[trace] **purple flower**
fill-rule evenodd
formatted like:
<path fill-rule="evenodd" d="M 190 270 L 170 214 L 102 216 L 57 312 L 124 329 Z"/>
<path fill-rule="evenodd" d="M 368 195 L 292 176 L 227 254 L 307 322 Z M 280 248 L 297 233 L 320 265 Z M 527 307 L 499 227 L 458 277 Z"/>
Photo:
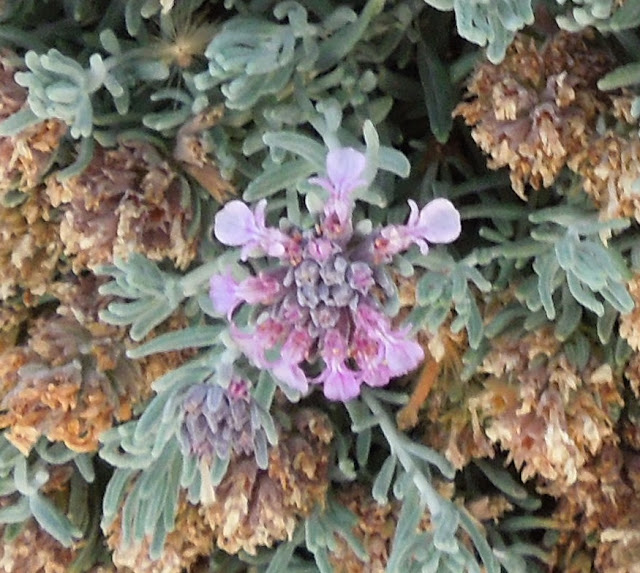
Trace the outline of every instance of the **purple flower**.
<path fill-rule="evenodd" d="M 209 293 L 215 311 L 222 314 L 226 314 L 230 318 L 235 308 L 243 302 L 243 298 L 237 295 L 238 283 L 233 277 L 231 272 L 227 272 L 226 274 L 214 275 L 209 280 L 210 288 Z"/>
<path fill-rule="evenodd" d="M 330 330 L 324 335 L 321 353 L 320 353 L 325 365 L 323 372 L 314 382 L 322 383 L 325 396 L 332 400 L 337 400 L 345 402 L 357 397 L 360 391 L 361 379 L 360 373 L 349 368 L 346 363 L 349 357 L 347 343 L 339 330 Z"/>
<path fill-rule="evenodd" d="M 371 338 L 376 341 L 380 350 L 381 363 L 392 377 L 404 375 L 417 367 L 424 358 L 424 351 L 418 343 L 407 336 L 410 328 L 406 327 L 399 330 L 393 331 L 386 316 L 367 305 L 361 305 L 355 313 L 354 321 L 360 332 L 368 332 Z"/>
<path fill-rule="evenodd" d="M 351 218 L 354 202 L 352 195 L 354 190 L 366 183 L 363 174 L 366 164 L 365 155 L 352 148 L 342 148 L 329 151 L 326 160 L 327 177 L 318 177 L 310 179 L 310 182 L 318 184 L 329 192 L 329 200 L 325 203 L 324 214 L 326 235 L 334 240 L 348 239 L 352 231 Z"/>
<path fill-rule="evenodd" d="M 380 261 L 389 261 L 393 255 L 406 250 L 413 244 L 417 244 L 423 254 L 427 254 L 429 249 L 428 242 L 435 243 L 449 243 L 457 239 L 461 231 L 460 215 L 451 202 L 446 199 L 440 198 L 430 201 L 420 212 L 414 200 L 408 200 L 411 212 L 406 225 L 390 225 L 381 230 L 379 236 L 374 243 L 374 257 Z"/>
<path fill-rule="evenodd" d="M 351 199 L 350 195 L 358 187 L 364 185 L 365 181 L 362 175 L 366 165 L 365 155 L 352 148 L 340 148 L 329 151 L 326 158 L 326 163 L 327 177 L 318 177 L 310 179 L 310 182 L 318 184 L 330 192 L 330 199 L 335 199 L 346 201 Z"/>
<path fill-rule="evenodd" d="M 258 307 L 256 322 L 241 329 L 232 322 L 231 334 L 240 349 L 256 367 L 269 370 L 279 382 L 306 393 L 311 384 L 321 384 L 328 399 L 346 401 L 358 396 L 362 384 L 384 387 L 393 378 L 407 373 L 417 367 L 424 357 L 423 349 L 410 335 L 410 328 L 394 328 L 381 306 L 381 297 L 390 290 L 389 279 L 382 266 L 396 254 L 416 244 L 426 253 L 429 243 L 452 242 L 460 234 L 460 216 L 447 199 L 436 199 L 420 210 L 413 201 L 409 202 L 411 213 L 405 225 L 390 225 L 365 236 L 353 230 L 354 191 L 364 184 L 365 156 L 352 148 L 331 150 L 327 156 L 326 176 L 310 179 L 328 191 L 329 196 L 315 226 L 305 230 L 293 228 L 287 233 L 266 227 L 264 215 L 265 203 L 260 201 L 254 212 L 237 200 L 228 204 L 216 215 L 215 234 L 224 244 L 242 246 L 245 257 L 263 255 L 278 259 L 275 270 L 258 274 L 238 283 L 228 274 L 211 277 L 211 297 L 215 308 L 231 319 L 237 306 L 248 304 Z"/>
<path fill-rule="evenodd" d="M 224 459 L 232 455 L 251 455 L 255 450 L 266 451 L 267 444 L 266 435 L 259 423 L 258 406 L 249 393 L 247 382 L 234 376 L 226 390 L 220 386 L 208 384 L 197 384 L 189 388 L 183 398 L 181 428 L 178 437 L 183 451 L 187 454 L 194 455 L 208 464 L 216 457 Z"/>
<path fill-rule="evenodd" d="M 283 257 L 291 243 L 291 239 L 279 230 L 266 227 L 265 220 L 266 200 L 259 201 L 252 213 L 247 205 L 236 199 L 226 204 L 215 216 L 214 233 L 217 239 L 224 244 L 231 246 L 243 246 L 241 257 L 243 261 L 250 257 L 254 257 L 266 254 L 273 257 Z"/>
<path fill-rule="evenodd" d="M 276 377 L 288 385 L 303 392 L 308 391 L 308 381 L 306 376 L 299 364 L 306 360 L 309 354 L 313 341 L 313 339 L 307 331 L 302 329 L 294 329 L 289 335 L 280 352 L 280 358 L 273 363 L 268 365 L 271 369 Z"/>
<path fill-rule="evenodd" d="M 240 283 L 235 280 L 230 272 L 222 275 L 213 275 L 210 280 L 210 295 L 215 311 L 230 317 L 237 306 L 244 302 L 251 304 L 271 304 L 277 300 L 281 288 L 281 283 L 284 276 L 282 272 L 270 273 L 259 273 L 257 277 L 249 277 Z"/>

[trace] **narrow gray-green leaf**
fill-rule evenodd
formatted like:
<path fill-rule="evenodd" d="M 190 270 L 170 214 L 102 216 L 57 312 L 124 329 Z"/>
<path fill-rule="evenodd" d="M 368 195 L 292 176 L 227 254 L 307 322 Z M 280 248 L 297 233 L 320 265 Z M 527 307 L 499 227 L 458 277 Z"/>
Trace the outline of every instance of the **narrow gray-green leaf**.
<path fill-rule="evenodd" d="M 29 505 L 31 512 L 41 527 L 65 547 L 70 547 L 75 538 L 79 538 L 81 534 L 71 523 L 67 517 L 48 499 L 38 492 L 37 494 L 29 497 Z"/>
<path fill-rule="evenodd" d="M 156 337 L 146 343 L 127 351 L 127 356 L 135 359 L 158 353 L 191 348 L 199 348 L 213 345 L 217 343 L 220 334 L 225 328 L 222 324 L 208 326 L 199 326 L 187 328 L 182 330 L 169 332 Z"/>
<path fill-rule="evenodd" d="M 432 133 L 440 143 L 444 143 L 448 140 L 453 121 L 452 116 L 453 104 L 455 100 L 447 69 L 430 46 L 422 40 L 417 43 L 417 63 L 420 80 L 422 85 Z"/>
<path fill-rule="evenodd" d="M 279 165 L 269 168 L 250 182 L 243 194 L 243 200 L 247 202 L 251 202 L 268 197 L 309 177 L 316 172 L 317 167 L 305 159 L 298 159 L 289 161 L 283 165 Z"/>

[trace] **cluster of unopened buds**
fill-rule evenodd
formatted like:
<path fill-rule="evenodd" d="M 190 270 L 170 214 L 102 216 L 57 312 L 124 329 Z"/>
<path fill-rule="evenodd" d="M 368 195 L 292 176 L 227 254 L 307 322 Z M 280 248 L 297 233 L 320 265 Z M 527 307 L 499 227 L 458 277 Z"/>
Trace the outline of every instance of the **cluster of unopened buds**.
<path fill-rule="evenodd" d="M 362 383 L 375 387 L 386 386 L 392 378 L 406 374 L 417 367 L 423 359 L 423 349 L 410 335 L 411 326 L 394 327 L 382 308 L 381 298 L 392 294 L 394 289 L 385 267 L 398 254 L 416 244 L 425 255 L 431 243 L 449 243 L 458 237 L 461 229 L 459 213 L 448 199 L 437 198 L 421 209 L 410 199 L 410 216 L 405 224 L 384 226 L 365 235 L 353 229 L 354 192 L 364 186 L 365 156 L 353 148 L 340 148 L 329 151 L 326 161 L 326 176 L 313 178 L 309 181 L 325 189 L 329 196 L 314 228 L 282 230 L 265 225 L 266 200 L 259 201 L 253 210 L 238 199 L 227 203 L 215 216 L 214 235 L 224 245 L 242 247 L 241 259 L 265 257 L 278 260 L 278 264 L 238 282 L 230 273 L 213 275 L 210 282 L 210 294 L 215 310 L 227 316 L 231 324 L 231 334 L 240 349 L 256 367 L 270 371 L 280 382 L 306 393 L 311 384 L 322 384 L 325 396 L 333 400 L 347 401 L 358 396 Z M 258 306 L 259 312 L 255 324 L 241 328 L 233 321 L 234 313 L 243 304 Z"/>

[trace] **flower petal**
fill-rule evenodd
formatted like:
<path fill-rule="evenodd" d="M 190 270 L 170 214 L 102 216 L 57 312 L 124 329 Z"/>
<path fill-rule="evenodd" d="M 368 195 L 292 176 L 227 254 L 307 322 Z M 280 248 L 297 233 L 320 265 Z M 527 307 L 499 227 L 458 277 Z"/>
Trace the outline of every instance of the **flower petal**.
<path fill-rule="evenodd" d="M 285 362 L 285 361 L 280 360 L 270 366 L 272 373 L 278 380 L 287 385 L 302 392 L 308 392 L 308 379 L 299 365 Z"/>
<path fill-rule="evenodd" d="M 238 284 L 233 277 L 230 271 L 225 274 L 219 274 L 213 275 L 210 279 L 210 289 L 209 294 L 215 311 L 221 314 L 231 315 L 236 307 L 242 302 L 242 298 L 237 295 Z"/>
<path fill-rule="evenodd" d="M 461 227 L 460 214 L 451 202 L 443 198 L 439 198 L 431 201 L 421 210 L 418 224 L 420 229 L 420 233 L 423 238 L 432 243 L 449 243 L 457 239 L 461 231 Z"/>
<path fill-rule="evenodd" d="M 363 185 L 365 182 L 362 175 L 366 165 L 365 155 L 352 148 L 340 148 L 329 151 L 326 160 L 327 175 L 338 197 L 343 197 L 359 186 Z"/>
<path fill-rule="evenodd" d="M 421 346 L 414 340 L 400 336 L 389 337 L 385 341 L 385 361 L 389 368 L 391 376 L 395 377 L 403 375 L 416 368 L 424 358 L 424 352 Z"/>
<path fill-rule="evenodd" d="M 323 380 L 323 387 L 324 395 L 330 400 L 346 402 L 358 396 L 360 392 L 360 382 L 355 373 L 346 368 L 327 372 Z"/>
<path fill-rule="evenodd" d="M 237 246 L 244 245 L 254 240 L 258 231 L 254 215 L 246 204 L 238 200 L 234 200 L 226 204 L 215 216 L 214 229 L 214 233 L 216 237 L 221 243 L 231 246 Z"/>

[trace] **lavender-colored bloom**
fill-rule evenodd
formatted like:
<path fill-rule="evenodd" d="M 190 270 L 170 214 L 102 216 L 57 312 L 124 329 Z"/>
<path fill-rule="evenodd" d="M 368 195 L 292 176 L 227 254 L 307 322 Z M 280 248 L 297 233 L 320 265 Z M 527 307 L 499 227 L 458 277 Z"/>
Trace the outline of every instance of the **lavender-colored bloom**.
<path fill-rule="evenodd" d="M 225 459 L 233 455 L 251 455 L 257 450 L 265 452 L 267 445 L 266 434 L 261 426 L 257 405 L 248 392 L 248 385 L 241 379 L 233 378 L 227 389 L 212 384 L 197 384 L 191 387 L 184 396 L 182 407 L 183 416 L 179 438 L 183 450 L 186 454 L 193 455 L 210 464 L 215 457 Z"/>
<path fill-rule="evenodd" d="M 366 165 L 365 155 L 352 148 L 340 148 L 331 150 L 327 155 L 326 161 L 327 177 L 320 177 L 312 178 L 310 181 L 323 187 L 329 192 L 332 199 L 347 201 L 351 199 L 350 195 L 358 187 L 362 186 L 365 182 L 362 176 Z"/>
<path fill-rule="evenodd" d="M 321 384 L 328 399 L 346 401 L 359 395 L 361 385 L 384 386 L 394 377 L 405 374 L 417 367 L 423 358 L 423 349 L 409 334 L 409 328 L 394 328 L 389 318 L 381 311 L 380 297 L 394 290 L 383 265 L 391 261 L 392 257 L 416 244 L 426 253 L 429 243 L 445 243 L 453 241 L 460 234 L 460 217 L 454 206 L 445 199 L 436 199 L 420 210 L 413 201 L 409 202 L 411 213 L 405 225 L 390 225 L 365 236 L 354 233 L 352 219 L 354 190 L 365 184 L 364 173 L 366 162 L 363 154 L 351 148 L 331 150 L 327 156 L 326 176 L 310 179 L 330 193 L 314 229 L 292 229 L 288 235 L 279 230 L 266 227 L 264 217 L 264 202 L 259 203 L 254 212 L 238 201 L 227 204 L 216 217 L 215 234 L 225 244 L 243 247 L 243 253 L 253 256 L 262 254 L 279 259 L 277 270 L 237 283 L 225 275 L 212 278 L 212 299 L 217 310 L 230 316 L 240 304 L 258 305 L 261 310 L 255 325 L 242 330 L 232 323 L 231 334 L 243 353 L 259 368 L 268 369 L 281 382 L 306 393 L 310 384 Z"/>
<path fill-rule="evenodd" d="M 337 329 L 327 330 L 323 338 L 322 349 L 320 353 L 325 365 L 323 372 L 314 382 L 323 384 L 325 396 L 330 399 L 346 402 L 358 396 L 360 389 L 361 381 L 359 372 L 352 370 L 346 363 L 349 357 L 347 342 L 341 333 Z"/>
<path fill-rule="evenodd" d="M 352 231 L 351 218 L 354 202 L 352 197 L 353 191 L 366 183 L 363 174 L 366 164 L 365 155 L 352 148 L 342 148 L 332 150 L 327 154 L 326 163 L 327 176 L 312 178 L 310 182 L 318 184 L 329 192 L 329 198 L 325 204 L 324 213 L 325 235 L 335 241 L 349 237 Z"/>
<path fill-rule="evenodd" d="M 216 215 L 214 225 L 215 236 L 224 244 L 231 246 L 243 246 L 241 257 L 243 261 L 250 257 L 262 256 L 264 254 L 275 257 L 280 257 L 284 256 L 291 241 L 289 237 L 277 229 L 267 228 L 265 222 L 266 200 L 259 201 L 252 213 L 248 206 L 240 201 L 234 200 L 226 204 Z"/>
<path fill-rule="evenodd" d="M 213 275 L 210 280 L 210 296 L 215 310 L 230 317 L 235 309 L 244 302 L 254 305 L 259 304 L 269 305 L 276 301 L 280 292 L 283 275 L 281 272 L 269 273 L 260 273 L 255 277 L 249 277 L 239 283 L 233 278 L 232 274 L 230 272 L 220 275 Z"/>
<path fill-rule="evenodd" d="M 415 201 L 408 200 L 411 212 L 406 225 L 391 225 L 384 228 L 380 231 L 379 236 L 374 243 L 374 256 L 377 261 L 389 261 L 393 255 L 406 250 L 413 244 L 418 245 L 422 253 L 426 255 L 429 248 L 427 243 L 451 243 L 460 235 L 461 229 L 460 214 L 448 199 L 439 198 L 433 200 L 419 211 Z"/>

